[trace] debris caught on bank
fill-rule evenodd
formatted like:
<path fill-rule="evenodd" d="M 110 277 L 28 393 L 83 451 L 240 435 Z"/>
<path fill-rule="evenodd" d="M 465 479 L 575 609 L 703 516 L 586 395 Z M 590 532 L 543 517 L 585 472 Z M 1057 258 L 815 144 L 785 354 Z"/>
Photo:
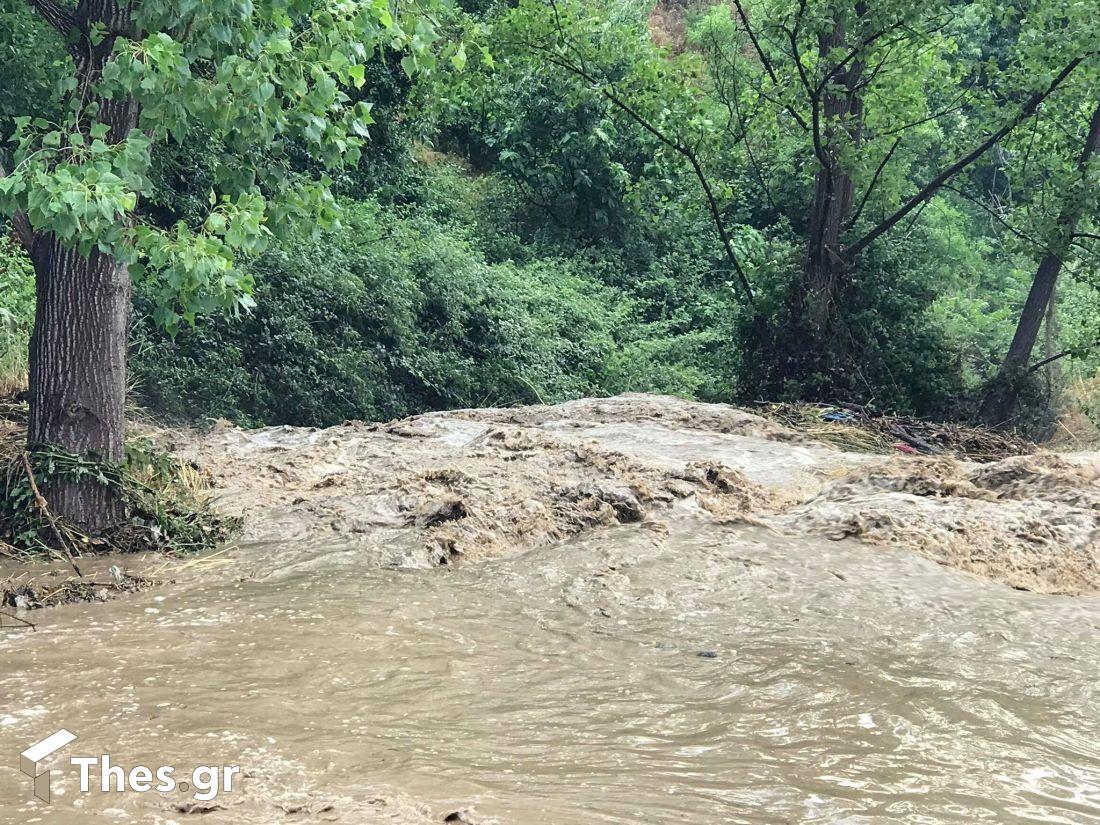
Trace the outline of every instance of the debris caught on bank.
<path fill-rule="evenodd" d="M 53 572 L 41 575 L 31 575 L 25 572 L 0 580 L 0 606 L 18 610 L 32 610 L 72 603 L 106 601 L 121 595 L 139 592 L 150 588 L 161 582 L 156 579 L 120 570 L 111 577 L 60 576 Z"/>
<path fill-rule="evenodd" d="M 1050 594 L 1086 594 L 1100 592 L 1100 465 L 1093 461 L 1071 461 L 1055 455 L 1039 454 L 980 464 L 939 457 L 899 458 L 868 464 L 826 484 L 815 497 L 771 520 L 786 531 L 821 535 L 834 540 L 856 538 L 872 544 L 904 547 L 937 563 L 998 581 L 1017 589 Z"/>
<path fill-rule="evenodd" d="M 906 416 L 888 415 L 860 405 L 833 405 L 802 403 L 762 404 L 758 406 L 764 415 L 777 422 L 847 451 L 885 454 L 895 451 L 909 454 L 940 455 L 978 462 L 992 462 L 1008 457 L 1034 453 L 1037 445 L 1013 435 L 955 423 L 937 422 Z"/>
<path fill-rule="evenodd" d="M 58 560 L 68 567 L 68 576 L 62 580 L 53 579 L 57 571 L 29 580 L 18 574 L 0 582 L 0 605 L 26 610 L 79 601 L 100 601 L 117 594 L 136 592 L 152 585 L 152 579 L 122 571 L 101 580 L 85 574 L 83 559 L 111 554 L 157 553 L 169 557 L 206 551 L 223 544 L 240 526 L 239 519 L 223 516 L 214 507 L 209 475 L 157 448 L 145 438 L 127 442 L 125 462 L 119 465 L 74 455 L 52 447 L 26 448 L 26 404 L 3 401 L 0 405 L 0 533 L 0 559 L 21 564 Z M 87 479 L 114 489 L 125 505 L 126 521 L 106 533 L 94 536 L 57 515 L 50 506 L 49 489 L 52 481 L 77 478 Z"/>

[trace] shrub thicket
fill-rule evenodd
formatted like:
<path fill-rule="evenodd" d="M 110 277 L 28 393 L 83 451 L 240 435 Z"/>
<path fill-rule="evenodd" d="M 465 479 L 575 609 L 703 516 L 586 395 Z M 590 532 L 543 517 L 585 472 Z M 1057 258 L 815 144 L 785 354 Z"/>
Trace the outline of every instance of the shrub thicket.
<path fill-rule="evenodd" d="M 668 295 L 678 284 L 666 274 L 635 293 L 600 277 L 623 263 L 595 253 L 515 261 L 498 258 L 506 237 L 487 245 L 465 222 L 477 206 L 455 195 L 478 188 L 451 164 L 439 163 L 430 175 L 434 193 L 412 206 L 383 208 L 373 201 L 346 203 L 343 228 L 315 241 L 297 241 L 277 246 L 254 262 L 257 308 L 241 318 L 209 318 L 169 339 L 152 324 L 150 301 L 139 294 L 132 375 L 140 402 L 177 418 L 225 417 L 251 424 L 328 424 L 348 418 L 382 419 L 433 409 L 548 401 L 627 390 L 719 394 L 721 382 L 710 370 L 721 369 L 713 352 L 728 347 L 728 338 L 687 315 L 707 312 Z M 715 306 L 711 314 L 721 318 L 727 308 Z M 495 247 L 497 261 L 486 254 L 485 246 Z"/>

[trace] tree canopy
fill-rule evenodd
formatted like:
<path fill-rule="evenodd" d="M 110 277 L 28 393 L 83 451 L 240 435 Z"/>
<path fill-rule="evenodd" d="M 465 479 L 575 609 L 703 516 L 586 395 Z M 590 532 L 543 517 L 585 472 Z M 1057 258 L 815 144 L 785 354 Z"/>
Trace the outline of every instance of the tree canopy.
<path fill-rule="evenodd" d="M 225 414 L 247 422 L 327 423 L 347 416 L 381 417 L 439 407 L 546 400 L 626 390 L 669 391 L 711 400 L 789 399 L 850 402 L 935 416 L 984 416 L 989 423 L 1048 427 L 1067 380 L 1091 381 L 1097 362 L 1098 167 L 1092 141 L 1100 97 L 1100 22 L 1087 4 L 1065 0 L 839 3 L 828 0 L 661 0 L 537 0 L 449 3 L 341 2 L 0 0 L 0 209 L 34 265 L 38 311 L 9 309 L 19 340 L 37 323 L 30 359 L 33 432 L 56 443 L 68 418 L 33 410 L 81 408 L 110 423 L 62 446 L 117 455 L 119 414 L 128 337 L 140 397 L 177 415 Z M 95 370 L 32 390 L 62 349 L 112 351 L 110 405 L 66 389 L 89 384 Z M 88 317 L 75 336 L 60 335 L 52 306 L 110 295 L 110 325 Z M 10 267 L 26 296 L 27 261 Z M 131 276 L 137 313 L 129 325 Z"/>
<path fill-rule="evenodd" d="M 11 152 L 0 187 L 0 207 L 10 218 L 25 220 L 33 232 L 51 233 L 86 254 L 94 247 L 129 264 L 132 273 L 155 281 L 159 293 L 158 320 L 170 330 L 218 307 L 249 306 L 250 277 L 236 265 L 237 258 L 262 252 L 271 237 L 332 226 L 335 218 L 328 171 L 357 164 L 373 121 L 365 65 L 382 49 L 401 51 L 404 70 L 413 73 L 436 62 L 437 22 L 430 8 L 408 4 L 399 10 L 387 2 L 143 2 L 130 5 L 85 2 L 73 9 L 53 0 L 36 0 L 30 5 L 55 31 L 50 38 L 27 16 L 11 12 L 13 40 L 23 36 L 25 50 L 47 43 L 55 49 L 49 64 L 62 78 L 50 95 L 40 81 L 37 98 L 12 101 Z M 201 221 L 179 220 L 162 224 L 142 219 L 138 201 L 152 190 L 150 170 L 157 146 L 202 146 L 209 183 L 209 209 Z M 120 128 L 105 114 L 123 102 L 138 113 L 134 128 Z M 441 50 L 458 64 L 466 58 L 462 42 Z"/>

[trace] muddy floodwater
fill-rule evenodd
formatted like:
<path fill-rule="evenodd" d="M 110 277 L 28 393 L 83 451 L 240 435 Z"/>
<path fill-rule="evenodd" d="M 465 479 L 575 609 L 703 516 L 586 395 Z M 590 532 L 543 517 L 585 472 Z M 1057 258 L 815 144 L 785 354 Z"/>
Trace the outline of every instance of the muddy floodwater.
<path fill-rule="evenodd" d="M 243 543 L 208 564 L 177 568 L 169 584 L 103 604 L 79 604 L 28 613 L 37 631 L 0 630 L 0 822 L 429 823 L 466 810 L 458 821 L 523 825 L 595 823 L 1100 823 L 1100 597 L 1092 590 L 1094 476 L 1085 457 L 980 470 L 848 455 L 724 412 L 672 401 L 627 401 L 547 413 L 436 416 L 355 431 L 217 431 L 201 438 L 165 433 L 182 453 L 211 469 L 227 503 L 250 518 Z M 243 775 L 234 790 L 200 802 L 190 793 L 81 793 L 68 755 L 106 755 L 121 766 L 240 766 Z M 52 805 L 35 801 L 17 753 L 61 727 L 79 738 L 53 760 Z M 965 535 L 1002 505 L 1013 536 L 978 540 L 970 557 L 935 536 Z"/>

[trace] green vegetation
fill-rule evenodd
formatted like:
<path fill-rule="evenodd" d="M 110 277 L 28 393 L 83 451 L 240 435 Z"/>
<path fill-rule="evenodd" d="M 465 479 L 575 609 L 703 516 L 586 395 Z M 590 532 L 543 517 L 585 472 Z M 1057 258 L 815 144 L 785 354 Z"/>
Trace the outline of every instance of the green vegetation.
<path fill-rule="evenodd" d="M 238 262 L 263 252 L 272 236 L 287 239 L 304 229 L 318 232 L 335 223 L 330 172 L 357 165 L 374 120 L 364 92 L 367 62 L 381 50 L 399 53 L 402 70 L 412 77 L 448 57 L 457 67 L 467 59 L 465 38 L 440 38 L 432 5 L 391 7 L 387 2 L 329 4 L 324 0 L 263 3 L 90 0 L 32 0 L 0 8 L 11 37 L 12 64 L 0 70 L 7 83 L 26 74 L 57 78 L 53 91 L 28 100 L 17 94 L 3 120 L 10 125 L 10 154 L 0 165 L 0 211 L 10 218 L 12 235 L 34 260 L 38 293 L 29 357 L 29 449 L 52 448 L 114 466 L 124 460 L 126 373 L 132 278 L 153 295 L 155 321 L 169 334 L 203 313 L 251 308 L 252 277 Z M 59 515 L 91 533 L 100 533 L 125 522 L 127 505 L 115 489 L 81 475 L 51 481 L 49 496 Z M 142 213 L 142 197 L 156 207 L 157 173 L 171 168 L 172 155 L 191 159 L 206 178 L 202 214 Z M 153 155 L 164 152 L 168 166 L 157 167 Z"/>
<path fill-rule="evenodd" d="M 614 276 L 629 264 L 611 250 L 513 258 L 500 255 L 503 248 L 523 252 L 518 239 L 474 225 L 496 181 L 471 179 L 454 163 L 443 161 L 428 166 L 416 184 L 419 200 L 398 206 L 362 201 L 344 203 L 342 228 L 311 242 L 279 245 L 254 262 L 257 307 L 244 317 L 213 319 L 169 339 L 159 332 L 148 313 L 139 319 L 135 339 L 134 380 L 142 403 L 177 417 L 224 417 L 252 424 L 280 423 L 322 425 L 350 418 L 390 418 L 432 409 L 536 402 L 638 389 L 719 397 L 729 389 L 707 384 L 723 373 L 718 352 L 729 350 L 731 302 L 718 289 L 711 294 L 659 271 L 638 273 L 651 282 L 643 289 L 626 289 Z M 676 306 L 691 294 L 690 311 L 711 318 L 693 318 Z M 136 302 L 140 313 L 154 305 L 145 295 Z"/>
<path fill-rule="evenodd" d="M 129 379 L 137 401 L 175 420 L 227 417 L 245 424 L 324 424 L 452 407 L 556 401 L 584 395 L 650 390 L 718 401 L 847 401 L 895 412 L 1017 426 L 1037 435 L 1050 427 L 1063 387 L 1095 375 L 1098 341 L 1100 19 L 1080 2 L 1045 0 L 839 4 L 825 0 L 743 0 L 653 5 L 632 0 L 542 0 L 450 6 L 313 2 L 169 4 L 144 1 L 125 8 L 123 25 L 104 25 L 114 4 L 90 0 L 0 0 L 0 205 L 15 240 L 35 250 L 38 279 L 91 284 L 133 276 Z M 125 347 L 111 363 L 64 376 L 44 362 L 31 386 L 31 441 L 120 463 L 120 386 L 90 397 L 86 375 L 118 373 Z M 14 242 L 0 245 L 3 380 L 12 386 L 22 376 L 33 309 L 29 263 Z M 63 402 L 95 410 L 110 431 L 68 442 L 45 407 Z M 89 339 L 63 335 L 49 312 L 38 320 L 42 341 L 86 351 Z M 87 327 L 121 333 L 126 305 Z M 89 256 L 81 265 L 65 263 L 69 247 Z"/>
<path fill-rule="evenodd" d="M 34 277 L 33 268 L 26 256 L 11 240 L 5 237 L 0 239 L 0 397 L 8 398 L 26 387 L 29 339 L 34 315 Z"/>
<path fill-rule="evenodd" d="M 88 459 L 50 447 L 27 453 L 22 442 L 26 435 L 17 429 L 0 439 L 0 557 L 29 559 L 54 555 L 71 561 L 95 552 L 133 552 L 156 551 L 175 554 L 209 550 L 226 541 L 240 527 L 239 520 L 222 516 L 214 509 L 205 476 L 141 439 L 127 442 L 124 461 L 118 464 Z M 43 492 L 60 480 L 89 482 L 110 491 L 124 503 L 124 517 L 120 524 L 94 535 L 53 513 Z"/>

